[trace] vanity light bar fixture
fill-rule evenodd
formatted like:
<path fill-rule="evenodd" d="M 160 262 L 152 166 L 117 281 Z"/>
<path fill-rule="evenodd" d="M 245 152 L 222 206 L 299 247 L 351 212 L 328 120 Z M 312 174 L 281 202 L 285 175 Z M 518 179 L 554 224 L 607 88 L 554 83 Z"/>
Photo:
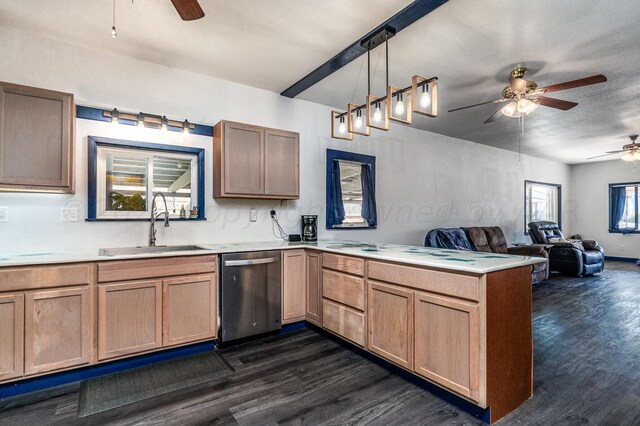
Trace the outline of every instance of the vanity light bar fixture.
<path fill-rule="evenodd" d="M 121 121 L 123 120 L 135 123 L 138 127 L 145 128 L 149 128 L 160 129 L 164 131 L 169 130 L 182 132 L 185 134 L 189 134 L 195 129 L 195 125 L 187 120 L 181 121 L 171 120 L 164 116 L 150 114 L 141 112 L 137 114 L 120 112 L 116 107 L 112 111 L 104 110 L 102 113 L 104 117 L 110 117 L 112 124 L 128 124 Z"/>
<path fill-rule="evenodd" d="M 368 90 L 365 103 L 361 105 L 349 103 L 346 111 L 332 111 L 332 121 L 331 134 L 332 138 L 346 140 L 353 140 L 353 135 L 358 134 L 366 136 L 370 136 L 370 127 L 385 131 L 389 129 L 389 119 L 411 125 L 412 119 L 412 114 L 416 113 L 430 117 L 437 117 L 437 83 L 438 77 L 425 78 L 417 75 L 412 76 L 412 85 L 402 88 L 390 85 L 388 79 L 389 57 L 388 40 L 395 35 L 395 30 L 390 27 L 386 27 L 362 42 L 361 45 L 367 49 L 367 60 Z M 382 97 L 371 96 L 370 65 L 370 52 L 376 47 L 385 43 L 386 73 L 386 94 Z M 348 126 L 344 126 L 344 117 L 347 118 Z M 362 114 L 364 110 L 365 118 L 363 123 Z"/>

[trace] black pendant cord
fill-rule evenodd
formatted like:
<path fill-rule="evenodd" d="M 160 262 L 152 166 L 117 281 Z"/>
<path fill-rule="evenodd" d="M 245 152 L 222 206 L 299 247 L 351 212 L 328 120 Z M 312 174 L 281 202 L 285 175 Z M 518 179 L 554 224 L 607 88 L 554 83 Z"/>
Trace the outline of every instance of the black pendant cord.
<path fill-rule="evenodd" d="M 385 41 L 386 59 L 386 83 L 385 92 L 388 87 L 389 85 L 389 56 L 388 41 L 388 37 L 385 37 Z"/>
<path fill-rule="evenodd" d="M 370 49 L 368 49 L 367 52 L 367 63 L 368 83 L 368 90 L 367 95 L 370 96 L 371 94 L 371 86 L 370 67 Z"/>

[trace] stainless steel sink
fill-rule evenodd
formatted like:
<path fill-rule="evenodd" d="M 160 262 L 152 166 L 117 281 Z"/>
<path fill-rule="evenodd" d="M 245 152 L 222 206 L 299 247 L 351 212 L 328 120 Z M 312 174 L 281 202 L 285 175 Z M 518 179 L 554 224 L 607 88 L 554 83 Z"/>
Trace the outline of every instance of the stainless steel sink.
<path fill-rule="evenodd" d="M 99 256 L 135 255 L 140 254 L 149 254 L 171 252 L 178 252 L 193 251 L 206 250 L 206 248 L 194 245 L 178 245 L 174 246 L 143 246 L 133 247 L 111 248 L 103 248 L 99 250 Z"/>

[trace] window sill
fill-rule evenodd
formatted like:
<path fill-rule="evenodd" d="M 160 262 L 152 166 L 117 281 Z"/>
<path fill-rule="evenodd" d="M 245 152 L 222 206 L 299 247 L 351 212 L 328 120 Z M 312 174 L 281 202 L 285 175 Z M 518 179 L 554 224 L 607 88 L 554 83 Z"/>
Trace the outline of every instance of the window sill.
<path fill-rule="evenodd" d="M 377 227 L 378 226 L 361 225 L 334 225 L 326 230 L 357 230 L 376 229 Z"/>
<path fill-rule="evenodd" d="M 614 229 L 610 229 L 609 232 L 610 233 L 625 234 L 640 234 L 640 230 L 631 229 L 627 230 L 622 229 L 618 230 Z"/>
<path fill-rule="evenodd" d="M 88 222 L 136 222 L 134 221 L 143 222 L 149 222 L 151 218 L 86 218 L 85 221 Z M 202 218 L 170 218 L 168 222 L 181 221 L 203 221 L 208 220 L 204 217 Z M 163 222 L 164 218 L 160 218 L 157 222 Z"/>

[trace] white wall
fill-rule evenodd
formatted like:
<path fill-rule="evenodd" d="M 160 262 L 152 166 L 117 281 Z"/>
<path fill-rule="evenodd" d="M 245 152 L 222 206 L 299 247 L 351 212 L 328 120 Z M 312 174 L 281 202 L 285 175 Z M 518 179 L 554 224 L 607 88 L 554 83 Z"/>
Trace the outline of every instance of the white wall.
<path fill-rule="evenodd" d="M 274 93 L 222 80 L 128 58 L 0 27 L 0 80 L 74 93 L 78 104 L 118 108 L 122 111 L 141 111 L 208 124 L 227 119 L 301 132 L 301 198 L 297 201 L 212 200 L 211 140 L 191 134 L 184 142 L 180 135 L 77 119 L 76 170 L 76 194 L 69 195 L 0 193 L 0 206 L 9 206 L 10 222 L 0 224 L 0 253 L 16 251 L 124 246 L 146 244 L 148 224 L 138 222 L 60 223 L 60 208 L 75 205 L 85 214 L 87 203 L 87 135 L 93 135 L 160 143 L 183 144 L 206 148 L 206 222 L 175 222 L 167 229 L 161 227 L 158 233 L 159 244 L 243 241 L 274 239 L 268 210 L 276 208 L 286 231 L 299 232 L 299 214 L 320 214 L 320 237 L 357 239 L 367 241 L 421 244 L 427 229 L 441 226 L 499 225 L 504 228 L 510 242 L 523 241 L 523 181 L 527 179 L 561 183 L 565 189 L 565 204 L 570 175 L 569 166 L 517 154 L 414 129 L 394 122 L 389 132 L 375 132 L 371 138 L 357 137 L 353 143 L 329 139 L 329 107 L 300 100 L 291 100 Z M 370 231 L 324 231 L 325 179 L 326 147 L 369 154 L 377 156 L 377 191 L 379 214 L 379 229 Z M 250 207 L 258 208 L 259 218 L 257 224 L 248 221 Z"/>
<path fill-rule="evenodd" d="M 615 160 L 576 165 L 572 167 L 572 186 L 575 209 L 570 213 L 573 231 L 581 234 L 584 239 L 596 239 L 604 249 L 607 256 L 634 258 L 640 258 L 640 234 L 625 234 L 609 233 L 609 183 L 640 182 L 640 165 Z"/>

